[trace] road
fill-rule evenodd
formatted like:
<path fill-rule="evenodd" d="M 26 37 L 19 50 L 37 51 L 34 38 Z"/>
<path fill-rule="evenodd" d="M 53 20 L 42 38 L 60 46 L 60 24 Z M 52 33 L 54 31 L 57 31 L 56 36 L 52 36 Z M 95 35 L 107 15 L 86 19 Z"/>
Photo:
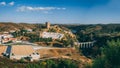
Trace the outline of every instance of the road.
<path fill-rule="evenodd" d="M 45 46 L 47 47 L 41 46 L 38 45 L 38 44 L 27 42 L 29 41 L 24 41 L 20 42 L 14 43 L 4 44 L 1 45 L 29 45 L 33 47 L 33 49 L 37 50 L 40 49 L 67 49 L 65 48 L 52 47 L 49 47 Z"/>

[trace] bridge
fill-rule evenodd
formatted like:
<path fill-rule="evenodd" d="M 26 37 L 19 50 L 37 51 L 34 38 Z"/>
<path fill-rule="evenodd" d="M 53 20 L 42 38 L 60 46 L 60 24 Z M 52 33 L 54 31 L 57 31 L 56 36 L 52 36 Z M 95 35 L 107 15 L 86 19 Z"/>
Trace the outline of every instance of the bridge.
<path fill-rule="evenodd" d="M 94 46 L 95 41 L 91 41 L 93 42 L 75 42 L 75 45 L 77 45 L 77 47 L 82 48 L 90 48 Z"/>

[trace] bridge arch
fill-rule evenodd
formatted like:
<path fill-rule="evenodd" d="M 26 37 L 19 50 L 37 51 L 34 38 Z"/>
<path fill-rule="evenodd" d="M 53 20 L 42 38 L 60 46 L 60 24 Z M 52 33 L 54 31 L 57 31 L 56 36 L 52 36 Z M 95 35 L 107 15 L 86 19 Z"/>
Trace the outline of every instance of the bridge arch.
<path fill-rule="evenodd" d="M 95 41 L 91 41 L 93 42 L 78 42 L 74 43 L 78 46 L 76 47 L 85 48 L 90 48 L 94 46 Z"/>

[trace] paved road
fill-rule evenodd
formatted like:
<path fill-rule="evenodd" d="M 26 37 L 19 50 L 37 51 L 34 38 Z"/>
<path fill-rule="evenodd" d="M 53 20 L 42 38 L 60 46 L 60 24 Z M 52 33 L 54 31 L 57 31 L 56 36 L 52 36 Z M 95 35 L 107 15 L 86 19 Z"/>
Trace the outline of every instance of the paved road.
<path fill-rule="evenodd" d="M 22 41 L 22 42 L 15 43 L 3 44 L 1 45 L 28 45 L 32 46 L 35 50 L 42 49 L 66 49 L 64 48 L 52 47 L 47 47 L 39 46 L 38 44 L 32 43 L 26 41 Z"/>

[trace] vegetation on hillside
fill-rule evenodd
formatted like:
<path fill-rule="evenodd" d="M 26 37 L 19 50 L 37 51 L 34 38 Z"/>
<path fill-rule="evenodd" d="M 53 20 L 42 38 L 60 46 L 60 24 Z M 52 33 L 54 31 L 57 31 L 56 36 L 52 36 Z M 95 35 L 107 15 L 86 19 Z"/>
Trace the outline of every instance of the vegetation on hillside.
<path fill-rule="evenodd" d="M 68 28 L 71 29 L 76 36 L 79 42 L 83 42 L 96 41 L 93 48 L 81 49 L 79 50 L 82 51 L 82 52 L 85 56 L 94 58 L 100 55 L 101 55 L 101 51 L 100 48 L 106 46 L 107 44 L 106 45 L 107 40 L 113 40 L 111 39 L 115 40 L 120 39 L 120 24 L 96 24 L 92 25 L 63 25 L 63 26 Z"/>
<path fill-rule="evenodd" d="M 107 46 L 102 49 L 102 53 L 101 56 L 98 57 L 93 63 L 93 64 L 92 68 L 120 68 L 120 41 L 119 38 L 116 42 L 115 40 L 109 41 L 107 42 Z"/>
<path fill-rule="evenodd" d="M 79 62 L 77 61 L 66 59 L 50 59 L 36 62 L 22 62 L 24 61 L 20 62 L 12 61 L 7 58 L 0 58 L 0 67 L 3 68 L 78 68 L 79 64 Z"/>
<path fill-rule="evenodd" d="M 65 33 L 65 37 L 61 40 L 53 40 L 50 38 L 40 38 L 38 32 L 42 30 L 42 28 L 44 28 L 46 27 L 42 24 L 23 24 L 25 23 L 20 24 L 8 23 L 6 23 L 11 25 L 5 25 L 4 23 L 0 23 L 0 30 L 1 32 L 8 31 L 13 29 L 14 30 L 13 28 L 18 29 L 20 30 L 13 33 L 14 37 L 21 37 L 19 36 L 27 37 L 30 42 L 46 42 L 44 43 L 51 42 L 56 42 L 56 45 L 59 45 L 63 47 L 72 47 L 74 46 L 73 43 L 78 40 L 79 42 L 83 42 L 96 41 L 93 47 L 91 48 L 82 48 L 84 49 L 79 48 L 79 52 L 88 57 L 88 58 L 92 58 L 93 62 L 93 64 L 86 64 L 86 68 L 120 68 L 120 56 L 119 58 L 120 52 L 120 33 L 120 24 L 105 24 L 87 25 L 59 25 L 62 30 L 59 30 L 59 31 L 55 28 L 56 29 L 51 28 L 53 29 L 48 30 L 48 32 L 59 32 L 64 33 L 63 29 L 64 30 L 71 31 L 77 36 L 74 38 L 73 38 L 69 35 L 71 34 Z M 37 68 L 41 66 L 41 67 L 46 68 L 59 68 L 60 65 L 64 66 L 61 68 L 69 68 L 73 67 L 71 65 L 75 66 L 74 67 L 74 68 L 78 68 L 78 65 L 74 64 L 73 61 L 65 60 L 45 60 L 47 61 L 43 61 L 36 63 L 30 63 L 23 67 L 29 68 L 33 68 L 33 67 Z M 31 28 L 33 31 L 33 33 L 27 32 L 25 29 L 27 28 Z M 4 61 L 0 63 L 2 65 L 3 63 L 3 66 L 5 62 Z M 9 67 L 9 63 L 7 66 Z M 13 63 L 12 63 L 13 65 L 15 64 Z M 50 65 L 49 63 L 50 61 Z M 67 29 L 68 28 L 70 29 Z M 60 43 L 57 43 L 58 42 Z"/>
<path fill-rule="evenodd" d="M 80 68 L 78 67 L 79 63 L 78 62 L 66 59 L 61 59 L 57 60 L 51 60 L 41 61 L 37 63 L 29 64 L 27 64 L 25 68 Z"/>

